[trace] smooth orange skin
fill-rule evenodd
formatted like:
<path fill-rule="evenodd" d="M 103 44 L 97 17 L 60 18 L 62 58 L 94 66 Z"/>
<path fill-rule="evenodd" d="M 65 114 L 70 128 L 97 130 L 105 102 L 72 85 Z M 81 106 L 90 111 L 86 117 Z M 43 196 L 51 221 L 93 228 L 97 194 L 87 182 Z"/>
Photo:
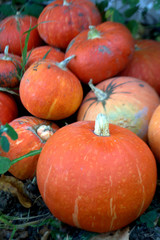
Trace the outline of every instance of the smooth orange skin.
<path fill-rule="evenodd" d="M 18 68 L 20 71 L 21 67 L 21 57 L 17 55 L 13 54 L 8 54 L 8 57 L 12 58 L 10 59 L 12 60 L 8 60 L 4 59 L 5 54 L 1 53 L 0 56 L 0 87 L 7 87 L 11 88 L 15 87 L 19 85 L 18 72 Z"/>
<path fill-rule="evenodd" d="M 12 95 L 5 92 L 1 92 L 0 90 L 0 125 L 6 125 L 4 124 L 8 123 L 18 117 L 18 107 L 16 102 Z"/>
<path fill-rule="evenodd" d="M 99 102 L 97 98 L 93 91 L 88 92 L 82 102 L 79 108 L 77 115 L 77 121 L 86 120 L 95 120 L 98 114 L 101 113 L 107 113 L 108 118 L 110 123 L 116 124 L 122 127 L 127 128 L 136 134 L 145 141 L 147 141 L 148 129 L 148 125 L 152 115 L 157 106 L 160 104 L 160 99 L 157 93 L 150 85 L 143 81 L 132 77 L 127 77 L 119 76 L 121 77 L 116 77 L 105 80 L 95 86 L 103 91 L 106 89 L 107 96 L 108 96 L 106 100 L 104 100 L 105 108 L 100 100 Z M 105 111 L 106 107 L 106 112 Z"/>
<path fill-rule="evenodd" d="M 0 48 L 1 52 L 4 52 L 5 46 L 9 44 L 9 52 L 20 56 L 22 55 L 22 51 L 24 47 L 25 43 L 25 39 L 27 35 L 27 33 L 25 34 L 23 33 L 29 30 L 31 26 L 31 28 L 37 25 L 37 18 L 33 16 L 23 15 L 15 16 L 17 15 L 13 15 L 8 17 L 7 17 L 0 22 L 0 30 L 1 28 L 0 35 Z M 29 50 L 42 44 L 42 40 L 39 35 L 36 27 L 30 33 L 30 35 L 27 48 Z M 16 17 L 18 18 L 18 22 L 17 24 Z"/>
<path fill-rule="evenodd" d="M 154 40 L 144 39 L 142 40 L 136 40 L 135 43 L 135 49 L 133 57 L 126 67 L 119 75 L 124 76 L 129 76 L 141 79 L 151 85 L 158 93 L 160 96 L 160 76 L 159 72 L 160 60 L 159 55 L 160 57 L 160 43 Z"/>
<path fill-rule="evenodd" d="M 25 108 L 33 115 L 40 118 L 51 120 L 58 120 L 63 119 L 70 116 L 77 110 L 80 105 L 82 101 L 83 95 L 83 90 L 80 82 L 78 79 L 70 70 L 66 69 L 64 70 L 57 66 L 55 62 L 49 60 L 40 61 L 35 63 L 30 66 L 24 74 L 21 80 L 20 85 L 20 98 Z"/>
<path fill-rule="evenodd" d="M 25 67 L 26 70 L 31 64 L 32 64 L 37 61 L 42 60 L 44 56 L 45 56 L 47 52 L 48 53 L 45 59 L 54 60 L 52 61 L 60 62 L 64 60 L 64 54 L 60 49 L 49 46 L 45 45 L 47 46 L 40 46 L 33 49 L 29 51 L 28 50 L 27 56 L 29 56 L 29 58 Z"/>
<path fill-rule="evenodd" d="M 69 62 L 68 66 L 71 70 L 82 82 L 87 83 L 92 79 L 93 83 L 97 83 L 102 81 L 102 80 L 106 79 L 115 75 L 119 72 L 123 70 L 132 57 L 134 50 L 134 42 L 131 34 L 127 28 L 123 25 L 119 23 L 113 22 L 105 22 L 95 27 L 101 34 L 100 38 L 88 39 L 88 34 L 89 30 L 84 31 L 82 32 L 72 40 L 66 50 L 65 57 L 66 58 L 72 55 L 77 56 Z"/>
<path fill-rule="evenodd" d="M 151 119 L 149 123 L 148 132 L 148 142 L 151 149 L 156 158 L 157 161 L 160 165 L 160 104 L 155 110 L 152 115 Z"/>
<path fill-rule="evenodd" d="M 42 150 L 38 161 L 37 170 L 37 182 L 42 198 L 54 216 L 60 220 L 70 225 L 90 231 L 99 232 L 110 232 L 121 228 L 127 225 L 136 219 L 147 209 L 151 202 L 155 193 L 157 177 L 157 170 L 155 158 L 146 143 L 129 130 L 110 124 L 109 126 L 110 136 L 105 137 L 94 134 L 94 121 L 79 121 L 61 128 L 49 139 Z"/>
<path fill-rule="evenodd" d="M 36 132 L 37 127 L 41 125 L 49 125 L 52 127 L 53 131 L 55 131 L 60 128 L 54 123 L 49 121 L 47 121 L 30 116 L 25 116 L 17 118 L 9 123 L 10 127 L 11 125 L 17 133 L 18 135 L 18 139 L 16 140 L 12 140 L 8 137 L 9 142 L 10 144 L 10 148 L 8 153 L 4 152 L 1 148 L 0 150 L 0 154 L 1 156 L 9 158 L 11 161 L 24 155 L 34 150 L 38 150 L 43 147 L 46 142 L 39 137 Z M 20 161 L 12 165 L 9 170 L 10 173 L 17 178 L 23 180 L 27 179 L 31 179 L 34 177 L 36 169 L 38 159 L 39 155 L 34 155 L 36 156 L 31 156 Z"/>
<path fill-rule="evenodd" d="M 67 49 L 66 48 L 71 40 L 82 31 L 85 29 L 88 29 L 89 25 L 99 25 L 102 21 L 100 13 L 94 3 L 88 0 L 66 0 L 69 6 L 63 5 L 63 0 L 56 0 L 45 7 L 41 13 L 38 19 L 38 30 L 41 37 L 47 44 L 63 49 Z"/>

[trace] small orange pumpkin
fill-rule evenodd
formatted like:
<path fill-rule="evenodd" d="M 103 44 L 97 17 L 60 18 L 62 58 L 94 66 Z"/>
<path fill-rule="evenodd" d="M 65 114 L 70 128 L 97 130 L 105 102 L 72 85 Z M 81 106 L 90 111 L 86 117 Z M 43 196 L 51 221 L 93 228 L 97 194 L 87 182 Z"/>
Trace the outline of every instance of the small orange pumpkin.
<path fill-rule="evenodd" d="M 22 78 L 20 84 L 20 98 L 25 108 L 33 115 L 37 117 L 49 120 L 58 120 L 66 118 L 72 115 L 77 110 L 80 105 L 82 101 L 83 95 L 83 90 L 81 84 L 79 80 L 71 71 L 66 68 L 66 65 L 69 59 L 67 59 L 59 63 L 47 59 L 40 61 L 34 63 L 27 69 Z"/>
<path fill-rule="evenodd" d="M 11 94 L 4 92 L 0 91 L 0 125 L 5 125 L 5 124 L 10 122 L 18 117 L 18 107 L 16 102 L 14 98 Z"/>
<path fill-rule="evenodd" d="M 97 7 L 92 1 L 88 0 L 55 0 L 46 6 L 41 13 L 38 19 L 38 30 L 41 37 L 47 44 L 63 49 L 66 49 L 70 41 L 82 31 L 88 28 L 89 25 L 96 25 L 100 24 L 102 20 L 101 15 Z"/>
<path fill-rule="evenodd" d="M 59 128 L 55 123 L 48 121 L 43 120 L 32 116 L 24 116 L 15 119 L 8 124 L 16 131 L 18 135 L 18 139 L 17 140 L 13 140 L 9 138 L 8 138 L 10 145 L 9 152 L 4 152 L 1 148 L 0 154 L 1 156 L 9 158 L 11 160 L 15 160 L 13 159 L 18 158 L 34 150 L 38 150 L 44 146 L 44 145 L 51 135 L 53 135 L 58 128 Z M 35 155 L 26 158 L 14 164 L 10 167 L 9 172 L 17 178 L 22 180 L 27 179 L 31 179 L 34 177 L 36 170 L 37 163 L 39 155 Z"/>
<path fill-rule="evenodd" d="M 8 44 L 5 48 L 4 53 L 1 53 L 0 56 L 0 87 L 6 87 L 11 88 L 15 87 L 19 85 L 19 80 L 18 75 L 20 74 L 21 64 L 21 57 L 17 55 L 9 53 L 8 52 L 9 48 Z"/>
<path fill-rule="evenodd" d="M 27 63 L 25 67 L 26 69 L 32 64 L 37 61 L 45 59 L 53 60 L 54 61 L 59 62 L 64 60 L 64 54 L 60 49 L 56 48 L 46 45 L 44 46 L 40 46 L 33 49 L 29 51 L 28 51 L 27 55 L 28 59 Z"/>
<path fill-rule="evenodd" d="M 38 28 L 34 28 L 37 24 L 37 18 L 33 16 L 25 15 L 21 15 L 20 12 L 17 12 L 16 15 L 9 16 L 4 19 L 0 21 L 0 48 L 1 52 L 4 52 L 5 46 L 9 44 L 9 52 L 18 55 L 22 56 L 22 51 L 24 47 L 27 34 L 28 33 L 24 33 L 27 31 L 31 28 L 33 28 L 30 33 L 29 39 L 27 47 L 28 47 L 28 51 L 34 47 L 40 46 L 42 44 L 42 40 L 39 35 L 37 29 Z"/>

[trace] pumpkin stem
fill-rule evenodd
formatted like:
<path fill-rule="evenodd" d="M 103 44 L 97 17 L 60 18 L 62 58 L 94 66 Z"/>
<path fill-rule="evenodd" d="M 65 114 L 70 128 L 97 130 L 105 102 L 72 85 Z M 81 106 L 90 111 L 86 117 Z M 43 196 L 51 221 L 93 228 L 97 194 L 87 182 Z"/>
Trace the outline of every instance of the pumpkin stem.
<path fill-rule="evenodd" d="M 95 26 L 90 25 L 89 28 L 88 35 L 88 39 L 87 37 L 88 41 L 90 39 L 100 38 L 101 37 L 101 33 L 95 28 Z"/>
<path fill-rule="evenodd" d="M 4 56 L 0 59 L 5 60 L 12 61 L 12 59 L 13 58 L 9 57 L 8 53 L 9 49 L 9 45 L 8 45 L 6 46 L 5 47 L 4 52 Z"/>
<path fill-rule="evenodd" d="M 91 78 L 88 84 L 91 89 L 95 94 L 99 102 L 100 101 L 105 101 L 103 100 L 107 99 L 107 93 L 96 87 L 92 84 L 92 80 Z"/>
<path fill-rule="evenodd" d="M 95 123 L 94 133 L 99 136 L 110 136 L 109 129 L 109 122 L 106 115 L 101 113 L 99 113 L 96 118 Z"/>
<path fill-rule="evenodd" d="M 63 6 L 69 6 L 71 4 L 67 2 L 67 0 L 63 0 Z"/>
<path fill-rule="evenodd" d="M 137 51 L 141 50 L 140 46 L 139 48 L 137 44 L 135 44 L 134 47 L 135 51 Z"/>
<path fill-rule="evenodd" d="M 76 56 L 74 55 L 71 56 L 60 62 L 56 62 L 56 65 L 62 69 L 64 70 L 68 69 L 66 67 L 70 60 Z"/>
<path fill-rule="evenodd" d="M 38 135 L 43 141 L 47 141 L 53 134 L 54 132 L 52 128 L 48 125 L 41 125 L 36 129 L 38 130 L 36 130 Z"/>

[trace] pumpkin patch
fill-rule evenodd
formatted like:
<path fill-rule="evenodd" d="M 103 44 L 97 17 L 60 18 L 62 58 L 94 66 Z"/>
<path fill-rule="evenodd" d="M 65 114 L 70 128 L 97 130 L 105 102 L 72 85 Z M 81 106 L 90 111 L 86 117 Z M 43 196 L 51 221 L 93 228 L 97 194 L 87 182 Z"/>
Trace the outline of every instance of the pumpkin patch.
<path fill-rule="evenodd" d="M 160 21 L 154 24 L 155 18 L 151 19 L 146 10 L 156 2 L 156 8 L 159 4 L 157 0 L 146 4 L 144 11 L 140 0 L 132 1 L 117 0 L 110 1 L 76 0 L 34 1 L 20 0 L 11 1 L 7 0 L 0 4 L 0 160 L 0 239 L 83 240 L 115 240 L 160 239 L 160 188 L 159 177 L 160 149 L 159 119 L 160 109 L 160 81 L 159 77 L 160 35 L 159 31 Z M 143 11 L 143 21 L 153 20 L 152 26 L 133 18 Z M 122 2 L 122 7 L 119 12 L 116 8 Z"/>

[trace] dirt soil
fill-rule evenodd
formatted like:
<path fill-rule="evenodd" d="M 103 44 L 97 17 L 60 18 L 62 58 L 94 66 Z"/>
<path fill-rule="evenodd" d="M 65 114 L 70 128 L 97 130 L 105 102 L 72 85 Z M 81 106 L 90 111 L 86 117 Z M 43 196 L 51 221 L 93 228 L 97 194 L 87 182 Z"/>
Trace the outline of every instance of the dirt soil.
<path fill-rule="evenodd" d="M 28 180 L 24 182 L 25 190 L 30 199 L 31 199 L 32 205 L 30 208 L 23 207 L 16 197 L 11 193 L 6 191 L 0 190 L 0 240 L 12 240 L 10 239 L 19 240 L 23 239 L 32 240 L 87 240 L 91 239 L 94 235 L 94 233 L 90 233 L 67 225 L 62 223 L 53 217 L 44 203 L 41 197 L 37 186 L 36 179 L 33 181 Z M 159 222 L 160 214 L 160 187 L 158 183 L 156 193 L 154 198 L 147 212 L 152 213 L 145 216 L 147 217 L 142 219 L 137 219 L 136 221 L 129 225 L 129 240 L 160 240 L 160 226 Z M 102 239 L 101 237 L 96 239 Z M 156 211 L 156 216 L 154 215 Z"/>

